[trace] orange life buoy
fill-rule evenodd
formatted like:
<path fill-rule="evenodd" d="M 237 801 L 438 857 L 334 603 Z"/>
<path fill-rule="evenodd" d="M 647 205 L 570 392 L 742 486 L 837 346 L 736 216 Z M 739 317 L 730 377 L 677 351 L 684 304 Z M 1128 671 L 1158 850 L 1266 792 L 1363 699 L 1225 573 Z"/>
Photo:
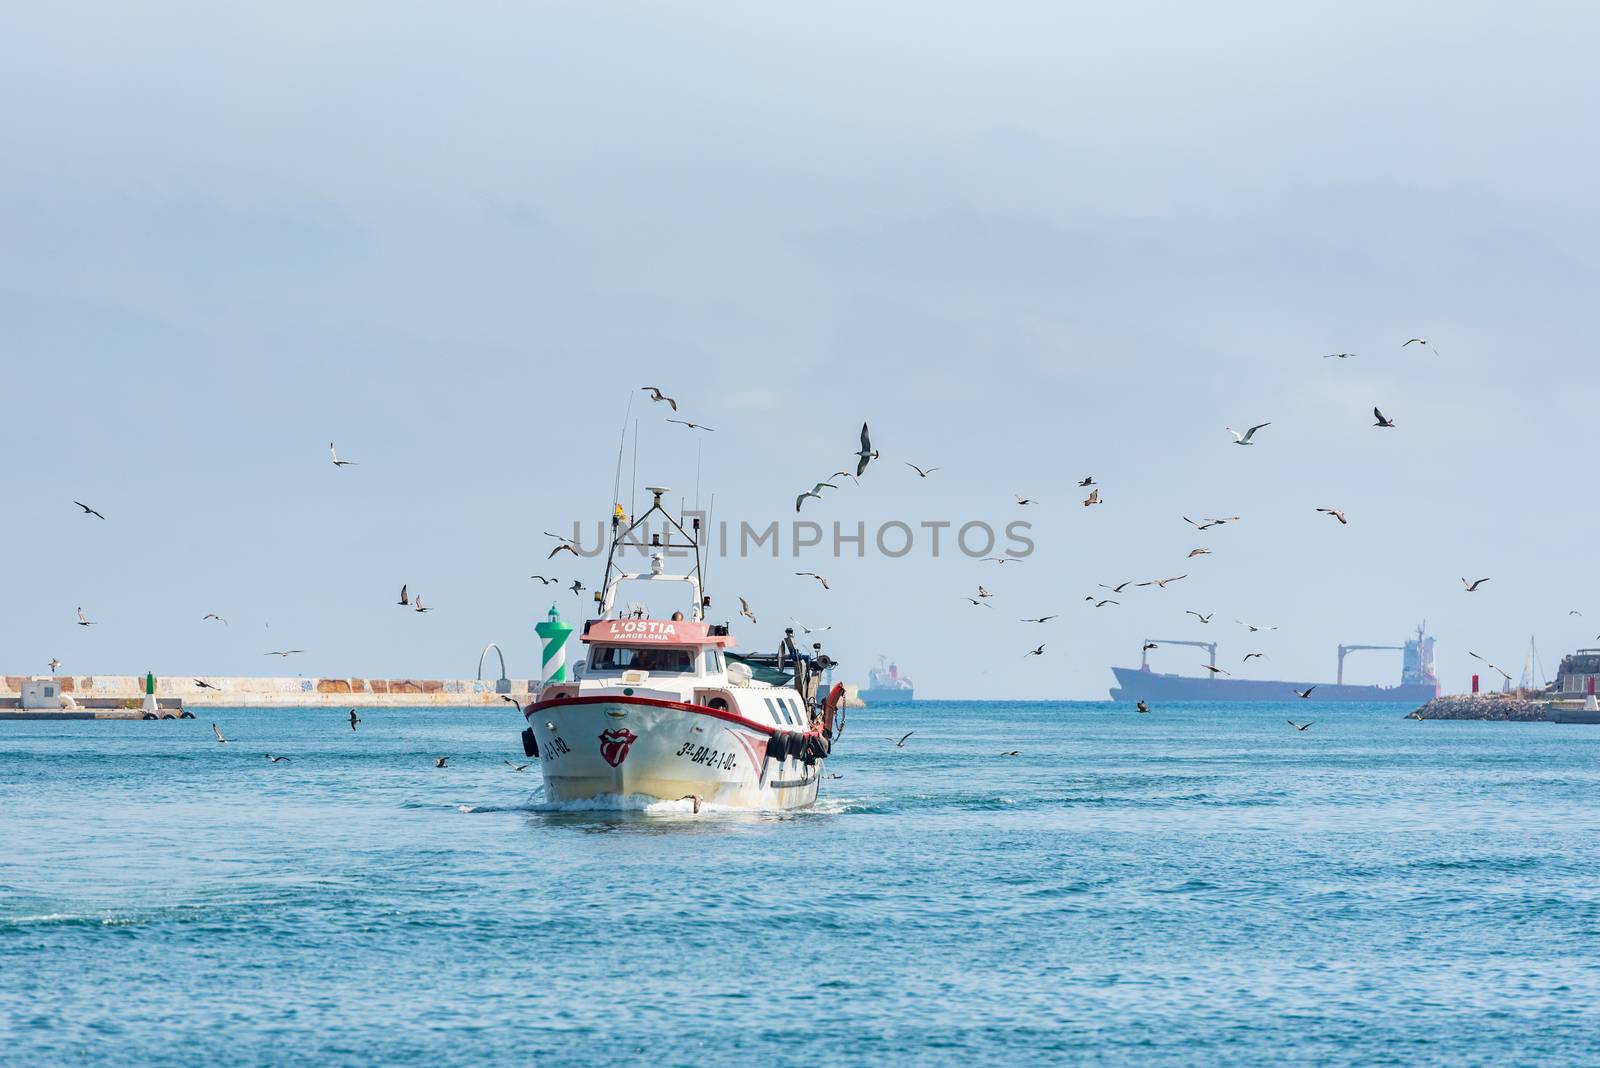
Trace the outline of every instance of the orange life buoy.
<path fill-rule="evenodd" d="M 825 734 L 832 736 L 836 711 L 839 707 L 845 695 L 845 686 L 841 683 L 836 683 L 829 692 L 824 702 L 823 729 Z"/>

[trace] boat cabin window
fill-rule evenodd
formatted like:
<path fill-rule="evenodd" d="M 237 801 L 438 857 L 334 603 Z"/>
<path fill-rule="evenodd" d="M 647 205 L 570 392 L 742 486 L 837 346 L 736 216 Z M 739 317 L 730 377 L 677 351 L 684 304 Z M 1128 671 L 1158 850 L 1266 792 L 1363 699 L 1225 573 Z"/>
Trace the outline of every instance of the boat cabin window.
<path fill-rule="evenodd" d="M 793 726 L 793 722 L 790 717 L 787 708 L 781 700 L 775 703 L 773 698 L 764 698 L 765 702 L 773 719 L 774 723 L 782 722 Z"/>
<path fill-rule="evenodd" d="M 678 647 L 640 647 L 605 645 L 596 645 L 590 651 L 590 666 L 592 670 L 603 671 L 634 670 L 665 673 L 688 673 L 693 671 L 693 658 L 690 649 Z"/>

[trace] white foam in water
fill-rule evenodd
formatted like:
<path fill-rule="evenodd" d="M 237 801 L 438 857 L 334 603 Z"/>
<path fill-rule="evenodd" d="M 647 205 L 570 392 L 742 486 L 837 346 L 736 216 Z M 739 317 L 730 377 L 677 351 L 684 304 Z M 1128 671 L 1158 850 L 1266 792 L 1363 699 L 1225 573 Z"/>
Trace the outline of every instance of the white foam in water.
<path fill-rule="evenodd" d="M 638 812 L 650 815 L 696 815 L 694 803 L 691 799 L 662 800 L 636 794 L 625 795 L 605 794 L 592 798 L 563 801 L 540 801 L 532 799 L 522 805 L 480 805 L 458 804 L 456 809 L 463 814 L 507 812 L 570 813 L 603 812 Z M 702 802 L 698 814 L 732 814 L 791 813 L 797 810 L 776 808 L 753 808 Z M 845 811 L 848 803 L 833 797 L 818 802 L 810 811 L 834 813 Z"/>
<path fill-rule="evenodd" d="M 532 806 L 535 811 L 554 813 L 587 812 L 641 812 L 652 815 L 695 815 L 694 802 L 690 799 L 662 800 L 636 794 L 622 795 L 606 794 L 591 798 L 566 801 L 546 801 Z M 718 813 L 748 813 L 759 810 L 702 801 L 699 814 Z"/>

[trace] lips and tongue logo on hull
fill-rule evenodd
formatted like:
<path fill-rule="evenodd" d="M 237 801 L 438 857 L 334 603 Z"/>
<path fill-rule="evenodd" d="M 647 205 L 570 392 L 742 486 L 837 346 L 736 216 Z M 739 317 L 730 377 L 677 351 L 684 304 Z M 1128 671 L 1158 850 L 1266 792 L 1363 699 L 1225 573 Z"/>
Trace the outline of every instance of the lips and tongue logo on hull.
<path fill-rule="evenodd" d="M 626 758 L 631 747 L 637 736 L 625 728 L 616 728 L 602 732 L 599 737 L 601 757 L 613 768 L 618 767 Z"/>

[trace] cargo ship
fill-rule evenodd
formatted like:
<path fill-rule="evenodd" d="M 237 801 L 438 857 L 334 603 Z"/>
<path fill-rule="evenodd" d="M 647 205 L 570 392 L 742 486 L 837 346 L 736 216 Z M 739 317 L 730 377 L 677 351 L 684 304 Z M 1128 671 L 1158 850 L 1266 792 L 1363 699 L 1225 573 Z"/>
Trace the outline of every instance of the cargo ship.
<path fill-rule="evenodd" d="M 1421 704 L 1438 696 L 1439 687 L 1434 665 L 1434 638 L 1425 634 L 1425 623 L 1417 628 L 1416 637 L 1399 645 L 1340 645 L 1335 683 L 1288 680 L 1258 680 L 1215 674 L 1199 677 L 1154 672 L 1149 665 L 1149 652 L 1168 646 L 1190 646 L 1207 650 L 1212 667 L 1216 666 L 1217 643 L 1187 640 L 1145 639 L 1139 668 L 1112 667 L 1118 684 L 1109 691 L 1112 701 L 1133 701 L 1278 702 L 1296 700 L 1299 693 L 1312 689 L 1309 700 L 1340 702 L 1388 702 Z M 1348 685 L 1343 682 L 1345 656 L 1349 653 L 1370 650 L 1402 651 L 1401 681 L 1395 686 Z"/>
<path fill-rule="evenodd" d="M 914 686 L 912 680 L 900 673 L 896 664 L 880 657 L 878 667 L 869 671 L 867 685 L 859 690 L 858 695 L 863 702 L 869 705 L 910 702 L 914 700 Z"/>

